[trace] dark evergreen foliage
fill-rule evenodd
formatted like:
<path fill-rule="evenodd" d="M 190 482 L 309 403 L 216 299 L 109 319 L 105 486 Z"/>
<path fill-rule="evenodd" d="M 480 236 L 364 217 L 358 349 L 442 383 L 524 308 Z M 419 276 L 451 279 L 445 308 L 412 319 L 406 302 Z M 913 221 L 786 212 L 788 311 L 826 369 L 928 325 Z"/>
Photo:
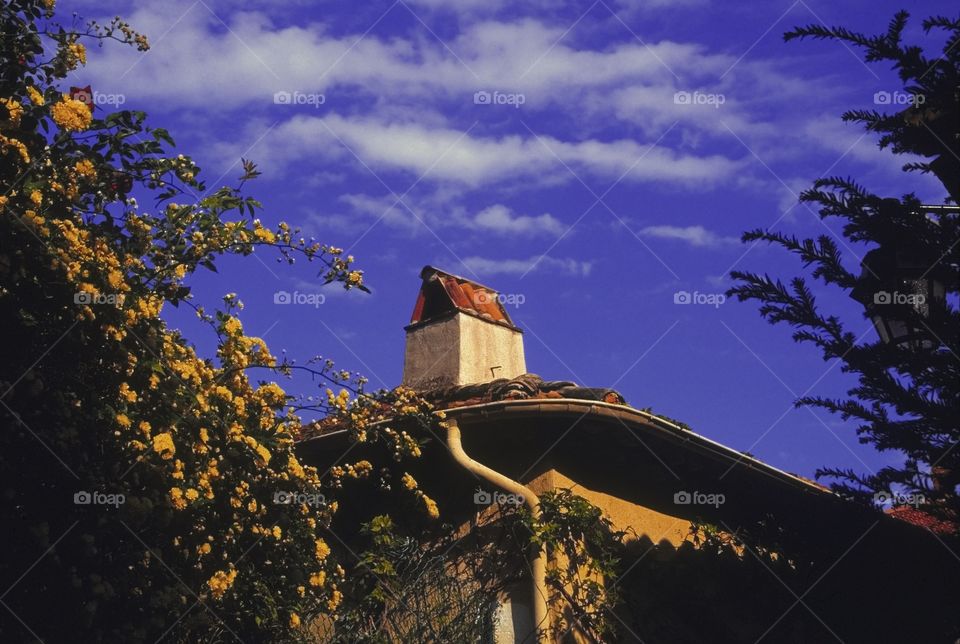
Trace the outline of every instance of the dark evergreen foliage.
<path fill-rule="evenodd" d="M 802 397 L 795 404 L 819 407 L 858 422 L 859 442 L 904 455 L 902 464 L 887 466 L 872 474 L 826 467 L 817 474 L 833 480 L 836 491 L 866 501 L 882 492 L 922 495 L 925 511 L 954 521 L 960 508 L 957 491 L 960 478 L 960 353 L 957 297 L 960 260 L 960 217 L 955 208 L 931 208 L 911 193 L 896 197 L 875 194 L 848 177 L 821 178 L 800 195 L 800 201 L 816 205 L 821 218 L 841 221 L 843 235 L 858 252 L 881 248 L 924 268 L 923 277 L 935 277 L 946 285 L 946 298 L 928 297 L 927 307 L 906 307 L 907 324 L 922 331 L 923 342 L 885 344 L 872 333 L 858 339 L 838 317 L 822 311 L 807 277 L 794 277 L 787 283 L 768 275 L 745 271 L 731 272 L 738 284 L 728 292 L 740 300 L 757 300 L 761 315 L 773 324 L 786 323 L 794 327 L 793 340 L 817 345 L 825 361 L 839 360 L 844 371 L 858 375 L 858 384 L 844 398 Z M 879 146 L 898 154 L 913 154 L 922 159 L 906 164 L 903 171 L 933 173 L 945 187 L 943 206 L 960 204 L 960 18 L 931 17 L 922 23 L 925 35 L 947 32 L 941 53 L 932 59 L 921 46 L 904 44 L 901 37 L 909 15 L 904 11 L 895 15 L 885 35 L 867 36 L 841 27 L 805 26 L 786 33 L 785 40 L 811 38 L 843 41 L 863 50 L 865 62 L 890 62 L 913 101 L 902 111 L 849 110 L 842 120 L 862 124 L 867 131 L 879 134 Z M 805 240 L 776 231 L 757 229 L 743 234 L 743 241 L 776 244 L 799 256 L 812 281 L 851 293 L 861 277 L 856 261 L 840 251 L 836 240 L 827 235 Z"/>

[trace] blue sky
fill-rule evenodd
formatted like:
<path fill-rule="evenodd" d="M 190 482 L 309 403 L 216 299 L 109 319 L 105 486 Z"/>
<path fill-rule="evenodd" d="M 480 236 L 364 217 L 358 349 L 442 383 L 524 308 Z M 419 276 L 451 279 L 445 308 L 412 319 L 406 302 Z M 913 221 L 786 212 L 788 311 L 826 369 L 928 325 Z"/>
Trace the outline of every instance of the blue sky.
<path fill-rule="evenodd" d="M 115 44 L 94 51 L 75 84 L 91 84 L 104 103 L 122 96 L 123 107 L 147 110 L 201 166 L 211 188 L 239 177 L 239 157 L 254 159 L 264 173 L 249 189 L 265 204 L 264 223 L 287 221 L 357 257 L 373 295 L 322 289 L 312 265 L 281 266 L 268 253 L 223 262 L 219 275 L 198 275 L 193 284 L 198 300 L 212 304 L 231 291 L 245 302 L 245 329 L 300 360 L 319 353 L 368 376 L 374 386 L 395 386 L 401 378 L 404 335 L 425 263 L 492 285 L 523 303 L 508 310 L 524 331 L 528 369 L 545 377 L 618 388 L 630 403 L 685 421 L 701 434 L 808 477 L 822 464 L 869 471 L 894 458 L 858 444 L 850 426 L 819 411 L 792 409 L 792 400 L 805 393 L 840 397 L 852 381 L 810 348 L 793 345 L 787 328 L 772 327 L 758 317 L 754 303 L 717 302 L 735 267 L 791 277 L 799 266 L 776 250 L 739 244 L 742 230 L 770 226 L 803 236 L 838 233 L 795 197 L 820 175 L 850 175 L 883 196 L 913 191 L 930 202 L 943 198 L 934 181 L 899 171 L 905 160 L 877 150 L 874 139 L 838 118 L 845 109 L 902 99 L 896 77 L 886 66 L 864 65 L 856 53 L 837 42 L 782 43 L 782 32 L 799 23 L 844 24 L 869 33 L 882 31 L 900 5 L 881 0 L 721 3 L 704 0 L 599 0 L 593 3 L 411 0 L 373 3 L 197 1 L 154 3 L 64 1 L 58 9 L 100 19 L 120 14 L 152 41 L 146 55 Z M 875 337 L 853 301 L 823 292 L 822 306 L 849 319 L 853 332 Z M 320 306 L 274 304 L 276 291 L 325 295 Z M 950 10 L 946 2 L 929 2 L 915 11 L 907 38 L 918 38 L 921 18 Z M 676 293 L 687 292 L 700 303 L 677 304 Z M 864 250 L 846 247 L 851 267 Z M 187 316 L 172 312 L 172 323 L 190 326 Z"/>

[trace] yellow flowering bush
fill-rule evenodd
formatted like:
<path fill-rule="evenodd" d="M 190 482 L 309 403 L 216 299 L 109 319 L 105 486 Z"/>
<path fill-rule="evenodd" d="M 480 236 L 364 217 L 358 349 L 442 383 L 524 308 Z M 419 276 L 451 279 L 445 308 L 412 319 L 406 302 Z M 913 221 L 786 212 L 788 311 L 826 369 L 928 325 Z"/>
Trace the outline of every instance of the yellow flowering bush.
<path fill-rule="evenodd" d="M 0 484 L 6 508 L 2 578 L 15 583 L 4 596 L 4 604 L 45 641 L 209 641 L 235 631 L 247 642 L 299 638 L 302 625 L 341 606 L 344 572 L 328 529 L 343 484 L 385 476 L 371 461 L 348 464 L 328 482 L 294 453 L 294 440 L 319 430 L 321 424 L 302 420 L 277 380 L 307 368 L 275 358 L 263 340 L 245 333 L 235 295 L 210 313 L 193 299 L 189 280 L 199 269 L 213 269 L 219 257 L 273 250 L 289 263 L 301 258 L 319 263 L 324 280 L 365 291 L 362 274 L 340 248 L 301 239 L 297 230 L 281 223 L 269 229 L 254 217 L 260 204 L 240 189 L 259 172 L 246 160 L 237 185 L 208 190 L 191 158 L 171 152 L 175 143 L 165 130 L 148 126 L 142 111 L 94 112 L 58 84 L 88 57 L 81 40 L 117 40 L 146 51 L 147 40 L 119 18 L 76 32 L 55 24 L 52 1 L 14 0 L 1 9 L 2 47 L 5 64 L 0 113 L 0 308 L 5 333 L 0 388 Z M 392 429 L 384 420 L 395 416 L 416 428 L 433 421 L 429 407 L 407 391 L 372 396 L 362 393 L 363 380 L 325 364 L 308 368 L 345 393 L 332 394 L 316 411 L 350 425 L 355 441 L 385 446 L 394 462 L 420 454 L 415 430 Z M 217 350 L 207 357 L 161 316 L 168 305 L 192 307 L 217 339 Z M 276 502 L 277 492 L 299 491 L 327 501 L 308 505 Z M 438 515 L 434 502 L 412 489 L 413 506 L 426 517 Z M 85 502 L 87 492 L 115 499 L 113 506 Z M 13 623 L 10 640 L 34 637 Z M 147 196 L 158 206 L 142 209 L 134 195 Z"/>

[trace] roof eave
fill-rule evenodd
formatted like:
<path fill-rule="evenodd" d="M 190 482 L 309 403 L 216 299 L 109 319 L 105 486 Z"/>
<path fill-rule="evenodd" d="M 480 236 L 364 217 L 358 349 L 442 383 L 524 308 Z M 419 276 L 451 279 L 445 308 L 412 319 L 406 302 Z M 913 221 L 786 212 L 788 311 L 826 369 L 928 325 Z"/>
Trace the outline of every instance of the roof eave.
<path fill-rule="evenodd" d="M 632 424 L 658 432 L 659 436 L 691 447 L 757 473 L 811 493 L 840 499 L 835 493 L 813 482 L 780 469 L 650 413 L 624 405 L 588 400 L 564 398 L 537 398 L 529 399 L 495 401 L 443 409 L 445 415 L 459 420 L 472 414 L 481 417 L 484 421 L 507 415 L 546 415 L 563 414 L 581 417 L 590 415 L 618 419 L 627 428 Z M 339 430 L 301 441 L 300 445 L 316 445 L 315 441 L 346 438 L 349 430 Z"/>

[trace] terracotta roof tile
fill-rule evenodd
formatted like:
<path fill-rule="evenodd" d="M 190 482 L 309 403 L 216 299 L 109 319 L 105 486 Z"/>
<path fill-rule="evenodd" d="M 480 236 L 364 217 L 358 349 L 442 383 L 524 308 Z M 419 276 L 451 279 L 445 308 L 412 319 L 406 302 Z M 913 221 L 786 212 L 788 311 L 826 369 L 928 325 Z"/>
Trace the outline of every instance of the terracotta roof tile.
<path fill-rule="evenodd" d="M 922 527 L 930 530 L 935 533 L 943 535 L 952 535 L 960 533 L 960 524 L 955 520 L 950 520 L 949 516 L 944 518 L 935 516 L 923 509 L 907 505 L 900 505 L 889 508 L 886 512 L 888 515 L 916 526 Z"/>
<path fill-rule="evenodd" d="M 582 387 L 570 381 L 545 381 L 536 374 L 527 373 L 512 379 L 497 379 L 490 382 L 446 387 L 420 393 L 439 407 L 452 408 L 501 400 L 513 400 L 537 398 L 563 398 L 600 401 L 612 404 L 626 404 L 625 400 L 619 392 L 609 388 L 598 388 Z"/>
<path fill-rule="evenodd" d="M 459 311 L 497 323 L 516 328 L 499 299 L 496 290 L 460 276 L 445 272 L 427 265 L 421 272 L 422 284 L 411 319 L 411 325 L 441 317 L 452 312 Z"/>

